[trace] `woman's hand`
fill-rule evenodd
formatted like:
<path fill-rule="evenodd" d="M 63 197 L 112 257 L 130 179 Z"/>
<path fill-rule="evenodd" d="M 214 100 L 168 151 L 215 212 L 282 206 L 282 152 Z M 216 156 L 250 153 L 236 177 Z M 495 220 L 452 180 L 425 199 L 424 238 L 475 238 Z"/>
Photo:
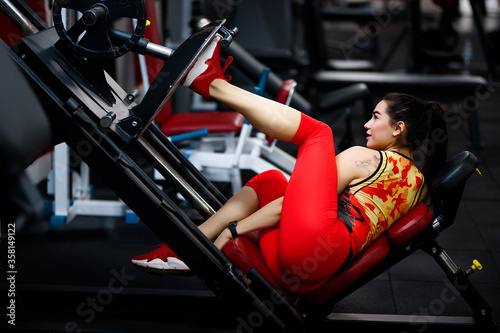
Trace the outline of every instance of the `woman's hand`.
<path fill-rule="evenodd" d="M 214 244 L 220 251 L 232 238 L 232 236 L 230 231 L 227 227 L 226 229 L 224 229 L 214 242 Z"/>
<path fill-rule="evenodd" d="M 280 197 L 261 208 L 249 216 L 243 219 L 238 221 L 237 228 L 237 232 L 240 236 L 256 230 L 264 229 L 278 225 L 279 221 L 280 221 L 283 197 Z M 221 249 L 233 238 L 229 229 L 225 228 L 219 235 L 214 242 L 215 246 L 219 249 Z"/>

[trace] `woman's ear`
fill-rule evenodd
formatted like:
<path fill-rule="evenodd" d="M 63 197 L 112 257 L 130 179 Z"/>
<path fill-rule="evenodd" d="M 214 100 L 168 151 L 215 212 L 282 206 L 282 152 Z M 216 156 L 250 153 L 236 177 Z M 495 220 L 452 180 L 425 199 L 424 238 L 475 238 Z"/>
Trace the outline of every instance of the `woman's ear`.
<path fill-rule="evenodd" d="M 404 122 L 402 121 L 398 121 L 394 126 L 393 136 L 396 137 L 400 135 L 404 132 L 406 126 Z"/>

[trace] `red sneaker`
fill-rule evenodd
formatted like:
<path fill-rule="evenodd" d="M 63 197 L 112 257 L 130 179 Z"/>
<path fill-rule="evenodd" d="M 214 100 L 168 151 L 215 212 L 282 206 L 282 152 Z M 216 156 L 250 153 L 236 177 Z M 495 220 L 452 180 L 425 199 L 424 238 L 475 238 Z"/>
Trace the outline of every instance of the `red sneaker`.
<path fill-rule="evenodd" d="M 132 257 L 131 261 L 135 265 L 146 272 L 158 275 L 191 275 L 192 273 L 188 266 L 182 261 L 179 258 L 169 247 L 162 243 L 154 246 L 151 248 L 149 253 Z"/>
<path fill-rule="evenodd" d="M 224 68 L 221 68 L 220 57 L 220 44 L 221 36 L 217 35 L 211 42 L 197 60 L 189 71 L 181 84 L 184 86 L 188 87 L 193 91 L 201 95 L 206 99 L 210 98 L 210 94 L 209 90 L 210 84 L 214 79 L 219 78 L 228 81 L 232 78 L 229 76 L 224 76 L 225 71 L 234 58 L 230 57 L 227 58 Z"/>

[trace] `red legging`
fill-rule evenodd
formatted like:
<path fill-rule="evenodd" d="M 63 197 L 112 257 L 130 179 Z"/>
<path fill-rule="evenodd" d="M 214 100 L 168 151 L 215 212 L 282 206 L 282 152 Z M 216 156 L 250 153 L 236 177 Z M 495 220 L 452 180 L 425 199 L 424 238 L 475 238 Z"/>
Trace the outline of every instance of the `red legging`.
<path fill-rule="evenodd" d="M 350 239 L 348 231 L 344 224 L 337 220 L 337 174 L 333 136 L 331 130 L 327 125 L 308 116 L 302 114 L 301 122 L 297 132 L 291 142 L 299 146 L 296 164 L 289 183 L 280 171 L 273 170 L 262 173 L 251 179 L 246 185 L 254 189 L 258 196 L 260 208 L 277 198 L 284 197 L 280 222 L 278 226 L 260 231 L 259 245 L 266 264 L 277 281 L 287 290 L 297 295 L 304 294 L 317 288 L 336 272 L 348 257 L 350 250 Z"/>

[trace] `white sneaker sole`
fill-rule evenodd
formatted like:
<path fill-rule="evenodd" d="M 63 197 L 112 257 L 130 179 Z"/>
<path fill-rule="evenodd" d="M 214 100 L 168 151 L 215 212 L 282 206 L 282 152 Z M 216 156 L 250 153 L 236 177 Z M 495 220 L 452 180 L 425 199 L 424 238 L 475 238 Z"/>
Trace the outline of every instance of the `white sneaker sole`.
<path fill-rule="evenodd" d="M 173 270 L 171 269 L 189 270 L 189 267 L 182 261 L 178 259 L 173 257 L 169 257 L 166 262 L 160 259 L 156 259 L 149 261 L 146 260 L 148 259 L 140 260 L 133 260 L 132 258 L 132 263 L 138 266 L 151 268 L 158 269 Z"/>
<path fill-rule="evenodd" d="M 193 273 L 186 264 L 177 258 L 169 257 L 166 262 L 160 259 L 155 259 L 148 262 L 146 259 L 142 260 L 131 260 L 133 264 L 142 270 L 151 274 L 158 275 L 182 275 L 184 276 L 189 275 L 193 275 Z"/>
<path fill-rule="evenodd" d="M 202 53 L 195 63 L 192 68 L 188 73 L 182 85 L 188 87 L 193 83 L 195 79 L 207 70 L 208 66 L 205 62 L 213 56 L 215 49 L 218 43 L 221 38 L 220 36 L 216 36 Z"/>

